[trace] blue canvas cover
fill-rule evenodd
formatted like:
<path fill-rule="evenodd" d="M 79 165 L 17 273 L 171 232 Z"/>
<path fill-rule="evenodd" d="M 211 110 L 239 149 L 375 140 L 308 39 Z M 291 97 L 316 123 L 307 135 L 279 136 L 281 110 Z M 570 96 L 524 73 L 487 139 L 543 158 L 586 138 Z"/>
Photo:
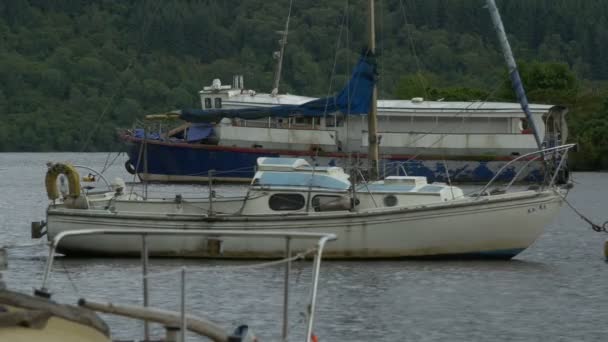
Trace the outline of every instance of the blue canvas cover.
<path fill-rule="evenodd" d="M 181 119 L 190 122 L 218 122 L 223 118 L 230 118 L 255 119 L 267 117 L 286 117 L 296 115 L 312 117 L 322 117 L 329 113 L 341 112 L 346 115 L 358 115 L 367 114 L 370 108 L 373 88 L 376 81 L 377 75 L 375 58 L 370 52 L 366 52 L 361 57 L 353 72 L 352 76 L 346 87 L 335 96 L 318 99 L 299 105 L 283 105 L 266 108 L 220 109 L 205 110 L 201 109 L 185 109 L 178 111 Z"/>
<path fill-rule="evenodd" d="M 188 129 L 186 140 L 188 142 L 195 142 L 210 137 L 213 133 L 213 126 L 210 124 L 199 124 L 195 125 L 191 125 Z"/>
<path fill-rule="evenodd" d="M 140 138 L 140 139 L 144 138 L 144 134 L 146 135 L 145 138 L 152 140 L 161 140 L 161 138 L 159 134 L 155 132 L 145 132 L 145 130 L 141 128 L 136 128 L 134 131 L 133 136 L 136 138 Z"/>

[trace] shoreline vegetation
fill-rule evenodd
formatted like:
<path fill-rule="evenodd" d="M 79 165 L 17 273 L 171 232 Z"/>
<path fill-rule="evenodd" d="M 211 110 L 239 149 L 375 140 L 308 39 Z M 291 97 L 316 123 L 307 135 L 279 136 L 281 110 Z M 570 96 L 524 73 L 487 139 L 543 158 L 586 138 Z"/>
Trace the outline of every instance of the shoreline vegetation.
<path fill-rule="evenodd" d="M 146 114 L 181 108 L 200 107 L 197 92 L 216 78 L 229 81 L 235 73 L 244 75 L 246 88 L 270 92 L 275 62 L 272 57 L 287 15 L 289 1 L 147 1 L 143 2 L 66 0 L 51 1 L 13 0 L 0 3 L 0 152 L 123 151 L 116 130 L 127 128 Z M 563 105 L 569 108 L 568 118 L 570 142 L 578 143 L 578 152 L 571 154 L 570 165 L 576 170 L 608 170 L 608 42 L 608 2 L 600 0 L 555 2 L 550 0 L 502 1 L 498 2 L 530 102 Z M 384 0 L 377 3 L 377 21 L 380 98 L 402 98 L 423 97 L 427 100 L 458 100 L 515 101 L 489 16 L 482 0 Z M 355 63 L 365 37 L 365 9 L 360 0 L 326 0 L 321 7 L 306 1 L 295 1 L 291 19 L 289 41 L 286 50 L 280 92 L 323 97 L 341 88 Z"/>

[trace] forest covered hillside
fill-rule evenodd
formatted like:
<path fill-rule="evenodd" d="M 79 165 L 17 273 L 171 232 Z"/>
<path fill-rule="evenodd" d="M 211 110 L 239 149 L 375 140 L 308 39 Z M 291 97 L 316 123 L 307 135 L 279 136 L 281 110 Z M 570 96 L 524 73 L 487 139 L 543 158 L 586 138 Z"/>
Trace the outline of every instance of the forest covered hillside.
<path fill-rule="evenodd" d="M 11 0 L 0 2 L 0 151 L 115 151 L 123 149 L 116 137 L 116 129 L 128 127 L 145 114 L 187 107 L 199 107 L 197 93 L 215 77 L 227 82 L 235 74 L 243 74 L 248 88 L 266 92 L 271 90 L 275 62 L 272 53 L 278 49 L 278 31 L 284 28 L 290 0 L 250 0 L 232 1 L 214 0 L 170 1 L 152 0 L 132 1 L 110 0 Z M 608 169 L 608 0 L 503 0 L 498 2 L 531 102 L 568 105 L 571 140 L 580 144 L 579 151 L 573 159 L 579 169 Z M 506 68 L 483 0 L 377 0 L 377 29 L 380 94 L 384 98 L 408 98 L 422 96 L 428 99 L 465 100 L 515 100 L 507 84 Z M 312 96 L 323 96 L 342 87 L 366 40 L 366 0 L 295 0 L 280 91 Z"/>

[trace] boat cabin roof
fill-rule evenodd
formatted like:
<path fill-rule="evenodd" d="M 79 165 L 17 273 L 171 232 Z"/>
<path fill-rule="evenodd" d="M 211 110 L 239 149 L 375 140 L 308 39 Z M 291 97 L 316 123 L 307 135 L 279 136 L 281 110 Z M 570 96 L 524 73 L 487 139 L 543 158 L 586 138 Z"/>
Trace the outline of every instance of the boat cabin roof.
<path fill-rule="evenodd" d="M 310 167 L 310 165 L 305 159 L 297 158 L 277 158 L 265 157 L 261 157 L 257 159 L 257 167 L 259 171 L 293 171 L 305 167 Z"/>
<path fill-rule="evenodd" d="M 360 185 L 357 187 L 357 191 L 362 192 L 370 191 L 374 193 L 410 193 L 433 194 L 438 194 L 447 189 L 449 189 L 449 186 L 439 183 L 428 184 L 426 177 L 408 176 L 389 176 L 383 180 L 377 181 L 364 185 Z"/>
<path fill-rule="evenodd" d="M 348 175 L 339 167 L 312 167 L 306 160 L 298 158 L 278 158 L 262 157 L 257 160 L 258 169 L 250 185 L 263 187 L 316 188 L 320 188 L 332 190 L 345 191 L 349 189 L 351 185 Z"/>

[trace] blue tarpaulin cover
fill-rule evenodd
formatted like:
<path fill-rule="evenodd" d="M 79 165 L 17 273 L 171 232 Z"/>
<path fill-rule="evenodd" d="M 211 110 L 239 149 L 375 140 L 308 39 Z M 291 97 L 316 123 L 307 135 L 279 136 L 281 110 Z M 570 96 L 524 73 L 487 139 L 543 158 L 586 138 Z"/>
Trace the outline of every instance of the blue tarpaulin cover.
<path fill-rule="evenodd" d="M 198 125 L 193 125 L 188 128 L 187 136 L 186 138 L 187 142 L 193 142 L 201 140 L 207 138 L 213 134 L 213 126 L 210 124 L 196 124 Z"/>
<path fill-rule="evenodd" d="M 147 139 L 156 140 L 160 140 L 161 138 L 159 134 L 155 132 L 146 132 L 146 137 Z M 138 128 L 134 130 L 134 132 L 133 136 L 136 138 L 144 138 L 144 129 L 140 128 Z"/>
<path fill-rule="evenodd" d="M 346 87 L 335 96 L 318 99 L 299 105 L 282 105 L 266 108 L 220 109 L 205 110 L 201 109 L 184 109 L 180 111 L 180 119 L 190 122 L 218 122 L 223 118 L 231 118 L 254 119 L 268 117 L 285 117 L 296 115 L 315 117 L 323 116 L 330 113 L 340 112 L 346 115 L 356 115 L 367 114 L 371 103 L 373 87 L 376 81 L 376 65 L 374 57 L 370 52 L 366 52 L 361 57 L 353 72 L 352 76 Z"/>

